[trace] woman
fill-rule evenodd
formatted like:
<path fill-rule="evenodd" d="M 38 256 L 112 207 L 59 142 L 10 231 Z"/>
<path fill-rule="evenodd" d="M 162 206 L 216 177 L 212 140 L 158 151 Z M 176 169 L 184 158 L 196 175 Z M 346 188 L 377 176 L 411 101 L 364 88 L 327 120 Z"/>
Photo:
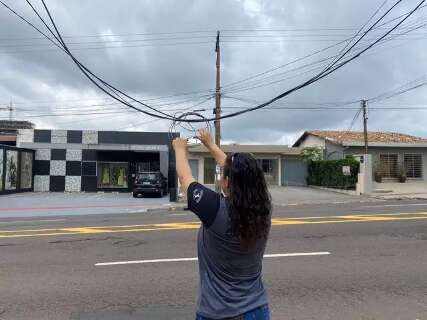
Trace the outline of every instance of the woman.
<path fill-rule="evenodd" d="M 267 294 L 262 281 L 262 261 L 270 228 L 271 214 L 271 201 L 263 173 L 256 160 L 251 154 L 239 153 L 227 156 L 213 141 L 209 133 L 205 130 L 199 130 L 198 137 L 208 149 L 222 170 L 220 182 L 223 194 L 219 194 L 196 182 L 192 175 L 187 156 L 187 141 L 179 137 L 173 141 L 176 158 L 176 168 L 182 191 L 187 193 L 188 203 L 188 208 L 200 218 L 202 225 L 198 234 L 198 254 L 200 281 L 196 320 L 221 319 L 233 319 L 237 320 L 256 319 L 270 319 Z"/>

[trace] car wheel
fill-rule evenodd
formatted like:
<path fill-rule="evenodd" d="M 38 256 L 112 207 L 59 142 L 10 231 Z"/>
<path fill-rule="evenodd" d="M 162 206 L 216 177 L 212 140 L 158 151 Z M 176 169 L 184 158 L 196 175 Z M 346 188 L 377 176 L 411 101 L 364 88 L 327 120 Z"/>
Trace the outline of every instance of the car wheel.
<path fill-rule="evenodd" d="M 142 194 L 140 193 L 133 193 L 133 197 L 136 198 L 142 198 Z"/>

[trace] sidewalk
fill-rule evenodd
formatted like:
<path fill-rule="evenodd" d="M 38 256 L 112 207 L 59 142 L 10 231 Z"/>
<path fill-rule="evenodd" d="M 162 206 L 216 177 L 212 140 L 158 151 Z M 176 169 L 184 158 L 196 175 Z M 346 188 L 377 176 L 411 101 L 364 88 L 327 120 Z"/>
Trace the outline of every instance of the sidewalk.
<path fill-rule="evenodd" d="M 273 205 L 277 207 L 297 206 L 301 205 L 324 204 L 337 204 L 355 202 L 367 202 L 375 200 L 374 198 L 367 196 L 362 196 L 341 192 L 338 190 L 328 190 L 319 188 L 303 187 L 288 187 L 270 186 L 269 189 L 272 199 Z M 187 206 L 187 201 L 181 201 L 177 203 L 169 203 L 169 210 L 181 210 Z"/>
<path fill-rule="evenodd" d="M 0 218 L 11 217 L 55 216 L 61 216 L 95 214 L 112 214 L 145 212 L 155 208 L 168 208 L 170 204 L 168 195 L 162 198 L 147 197 L 141 198 L 133 198 L 130 193 L 63 193 L 28 192 L 19 194 L 2 195 L 0 198 Z"/>
<path fill-rule="evenodd" d="M 379 183 L 374 183 L 374 192 L 369 195 L 376 198 L 385 199 L 427 199 L 427 181 L 412 181 L 410 180 L 404 183 L 391 182 Z"/>

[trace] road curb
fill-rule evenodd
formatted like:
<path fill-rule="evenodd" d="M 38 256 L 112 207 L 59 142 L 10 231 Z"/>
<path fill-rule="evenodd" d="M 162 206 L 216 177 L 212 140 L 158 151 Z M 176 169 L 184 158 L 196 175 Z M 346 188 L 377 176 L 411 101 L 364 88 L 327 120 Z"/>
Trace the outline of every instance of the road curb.
<path fill-rule="evenodd" d="M 145 211 L 149 212 L 164 211 L 170 211 L 185 210 L 186 206 L 184 203 L 179 203 L 175 204 L 171 204 L 165 205 L 162 207 L 150 208 Z"/>
<path fill-rule="evenodd" d="M 318 186 L 313 186 L 309 185 L 311 186 L 307 186 L 308 188 L 327 191 L 343 194 L 355 196 L 360 196 L 360 194 L 358 194 L 356 190 L 352 190 L 336 189 L 324 187 Z"/>

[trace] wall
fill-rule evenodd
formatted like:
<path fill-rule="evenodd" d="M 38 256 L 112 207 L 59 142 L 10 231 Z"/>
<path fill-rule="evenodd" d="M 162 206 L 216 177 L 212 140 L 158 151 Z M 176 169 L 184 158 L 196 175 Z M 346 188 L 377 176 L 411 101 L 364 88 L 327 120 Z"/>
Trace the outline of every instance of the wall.
<path fill-rule="evenodd" d="M 273 173 L 274 175 L 270 182 L 275 185 L 282 186 L 282 169 L 283 171 L 282 164 L 282 159 L 300 159 L 300 157 L 291 155 L 287 156 L 287 155 L 283 156 L 279 154 L 259 153 L 255 153 L 254 156 L 258 159 L 271 159 L 276 160 L 274 163 Z M 189 159 L 198 160 L 199 164 L 199 176 L 194 178 L 200 182 L 204 184 L 204 166 L 205 158 L 212 158 L 207 154 L 196 154 L 189 153 Z"/>
<path fill-rule="evenodd" d="M 368 151 L 370 155 L 372 153 L 373 168 L 375 168 L 375 164 L 379 161 L 379 155 L 383 153 L 398 153 L 398 159 L 399 163 L 403 163 L 403 159 L 404 153 L 417 153 L 422 154 L 423 166 L 423 179 L 421 180 L 427 181 L 427 148 L 407 147 L 369 147 Z M 345 155 L 364 154 L 364 147 L 350 147 L 344 150 Z"/>
<path fill-rule="evenodd" d="M 196 177 L 194 177 L 198 182 L 203 183 L 204 179 L 204 157 L 190 154 L 189 156 L 189 160 L 196 160 L 198 163 L 198 176 Z"/>
<path fill-rule="evenodd" d="M 302 148 L 309 147 L 319 147 L 323 149 L 325 149 L 325 139 L 316 136 L 310 135 L 308 135 L 303 141 L 299 147 L 302 149 Z"/>
<path fill-rule="evenodd" d="M 30 130 L 26 129 L 18 131 L 17 145 L 35 149 L 35 191 L 68 191 L 72 192 L 97 190 L 97 164 L 99 152 L 109 151 L 117 153 L 138 154 L 146 152 L 152 153 L 156 152 L 160 153 L 160 169 L 168 178 L 170 188 L 176 187 L 176 179 L 173 155 L 169 133 L 122 132 L 81 130 Z"/>
<path fill-rule="evenodd" d="M 325 143 L 326 149 L 325 147 L 325 152 L 324 159 L 327 160 L 336 160 L 343 159 L 344 157 L 344 149 L 341 145 L 337 144 L 331 142 L 326 140 Z"/>

